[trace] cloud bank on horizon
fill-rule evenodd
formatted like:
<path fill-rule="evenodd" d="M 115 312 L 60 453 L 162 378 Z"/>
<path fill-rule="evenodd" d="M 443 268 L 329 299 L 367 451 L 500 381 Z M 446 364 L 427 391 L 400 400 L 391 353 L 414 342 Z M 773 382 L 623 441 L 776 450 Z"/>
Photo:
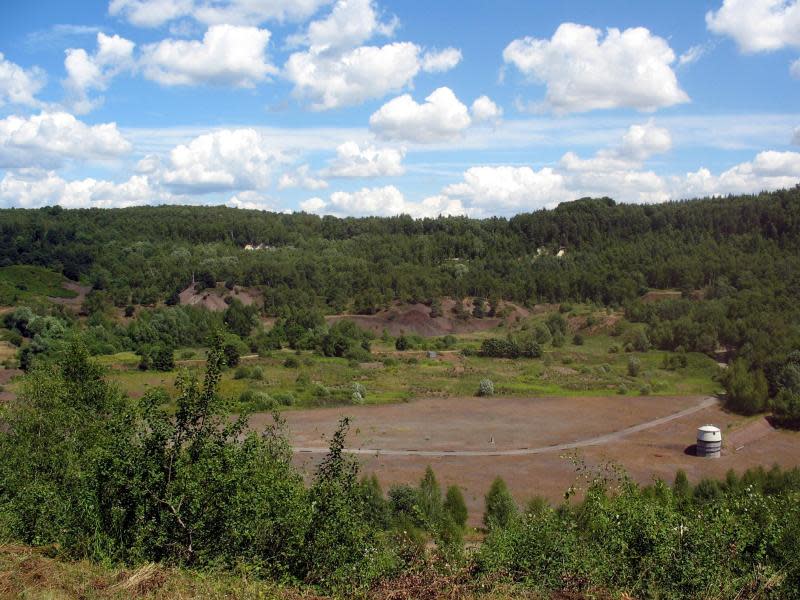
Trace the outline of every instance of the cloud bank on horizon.
<path fill-rule="evenodd" d="M 631 7 L 623 13 L 582 0 L 564 6 L 518 1 L 498 7 L 442 2 L 425 7 L 396 0 L 103 0 L 71 6 L 67 23 L 63 3 L 45 0 L 35 14 L 12 7 L 0 29 L 0 207 L 117 207 L 163 203 L 226 204 L 232 207 L 351 216 L 408 214 L 417 218 L 443 215 L 508 216 L 587 196 L 609 196 L 623 202 L 650 203 L 692 197 L 756 192 L 796 186 L 800 175 L 800 0 L 716 0 L 710 11 L 689 0 L 660 7 Z"/>

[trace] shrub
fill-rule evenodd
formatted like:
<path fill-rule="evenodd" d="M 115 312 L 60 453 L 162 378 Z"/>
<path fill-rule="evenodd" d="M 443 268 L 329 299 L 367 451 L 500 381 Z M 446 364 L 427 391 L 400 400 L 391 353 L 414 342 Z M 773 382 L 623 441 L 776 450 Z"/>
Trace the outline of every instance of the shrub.
<path fill-rule="evenodd" d="M 297 358 L 293 356 L 289 356 L 284 360 L 283 365 L 286 368 L 299 368 L 300 364 Z"/>
<path fill-rule="evenodd" d="M 276 400 L 266 393 L 261 391 L 256 391 L 248 389 L 241 393 L 239 397 L 239 403 L 244 406 L 247 410 L 255 412 L 265 412 L 273 410 L 278 406 Z"/>
<path fill-rule="evenodd" d="M 251 372 L 249 368 L 245 366 L 239 366 L 236 370 L 234 374 L 234 379 L 245 379 L 250 377 Z"/>
<path fill-rule="evenodd" d="M 628 393 L 628 389 L 626 385 L 624 384 L 620 384 L 617 388 L 617 393 L 621 395 L 624 395 Z"/>
<path fill-rule="evenodd" d="M 185 350 L 181 351 L 180 355 L 179 355 L 182 360 L 188 360 L 192 359 L 196 356 L 196 352 L 193 350 L 187 349 L 189 350 Z"/>
<path fill-rule="evenodd" d="M 124 310 L 124 316 L 127 318 L 133 317 L 135 313 L 135 307 L 132 305 L 127 305 Z"/>
<path fill-rule="evenodd" d="M 395 349 L 399 351 L 403 351 L 408 350 L 410 346 L 407 336 L 402 335 L 395 339 Z"/>
<path fill-rule="evenodd" d="M 629 376 L 633 377 L 637 377 L 640 373 L 641 367 L 641 363 L 637 357 L 631 356 L 628 360 L 627 367 L 627 371 Z"/>
<path fill-rule="evenodd" d="M 254 380 L 263 380 L 264 376 L 263 369 L 259 366 L 255 366 L 250 369 L 249 377 Z"/>
<path fill-rule="evenodd" d="M 360 395 L 365 400 L 367 396 L 367 391 L 365 386 L 359 382 L 353 382 L 351 391 Z"/>
<path fill-rule="evenodd" d="M 468 512 L 465 500 L 461 490 L 457 485 L 452 485 L 447 490 L 443 506 L 444 510 L 457 525 L 462 528 L 466 526 L 468 516 Z"/>
<path fill-rule="evenodd" d="M 174 369 L 174 354 L 171 347 L 159 346 L 151 353 L 151 368 L 160 371 L 170 371 Z"/>
<path fill-rule="evenodd" d="M 584 338 L 582 334 L 578 333 L 577 333 L 573 336 L 573 340 L 572 340 L 574 345 L 579 345 L 579 346 L 584 344 Z"/>
<path fill-rule="evenodd" d="M 765 409 L 768 395 L 768 385 L 764 374 L 761 369 L 750 370 L 746 362 L 742 359 L 736 359 L 731 366 L 722 373 L 721 380 L 726 392 L 726 406 L 733 411 L 745 414 L 755 414 Z"/>
<path fill-rule="evenodd" d="M 652 389 L 650 385 L 648 384 L 644 384 L 640 387 L 639 392 L 640 394 L 645 396 L 650 394 L 652 393 Z"/>
<path fill-rule="evenodd" d="M 229 367 L 234 367 L 238 365 L 240 360 L 240 353 L 238 348 L 235 344 L 229 343 L 224 345 L 223 350 L 226 365 Z"/>
<path fill-rule="evenodd" d="M 485 498 L 485 510 L 483 518 L 483 522 L 486 528 L 490 530 L 497 528 L 504 528 L 508 526 L 516 516 L 518 510 L 505 482 L 502 478 L 498 477 L 494 480 Z"/>
<path fill-rule="evenodd" d="M 491 379 L 485 378 L 480 381 L 479 385 L 478 396 L 494 396 L 494 385 Z"/>
<path fill-rule="evenodd" d="M 288 392 L 278 392 L 271 395 L 281 406 L 291 406 L 295 404 L 295 399 L 292 393 Z"/>
<path fill-rule="evenodd" d="M 669 353 L 665 355 L 662 364 L 662 368 L 668 370 L 676 370 L 680 368 L 686 368 L 688 364 L 688 359 L 685 353 L 681 352 L 682 353 Z"/>
<path fill-rule="evenodd" d="M 563 333 L 559 331 L 557 331 L 552 334 L 552 340 L 551 342 L 553 347 L 557 348 L 563 346 L 565 342 L 565 337 Z"/>

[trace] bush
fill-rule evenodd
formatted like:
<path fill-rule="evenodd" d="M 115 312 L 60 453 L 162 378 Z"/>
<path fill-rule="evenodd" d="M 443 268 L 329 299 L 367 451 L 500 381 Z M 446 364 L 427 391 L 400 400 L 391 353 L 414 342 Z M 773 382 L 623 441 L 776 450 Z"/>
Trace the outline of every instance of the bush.
<path fill-rule="evenodd" d="M 582 334 L 578 333 L 576 333 L 573 337 L 573 344 L 579 346 L 584 344 L 584 338 Z"/>
<path fill-rule="evenodd" d="M 515 519 L 518 511 L 516 504 L 511 495 L 506 484 L 502 478 L 498 477 L 494 480 L 485 498 L 485 510 L 483 518 L 483 522 L 486 528 L 490 530 L 497 528 L 506 528 Z"/>
<path fill-rule="evenodd" d="M 240 353 L 237 345 L 230 343 L 224 345 L 223 351 L 225 359 L 225 364 L 229 367 L 234 367 L 238 365 L 240 360 Z"/>
<path fill-rule="evenodd" d="M 351 388 L 351 392 L 359 395 L 362 399 L 366 399 L 367 395 L 367 391 L 365 386 L 359 382 L 353 382 Z"/>
<path fill-rule="evenodd" d="M 152 351 L 150 358 L 150 365 L 153 369 L 166 372 L 173 370 L 175 366 L 173 349 L 169 347 L 165 347 L 161 346 Z"/>
<path fill-rule="evenodd" d="M 272 394 L 272 396 L 280 405 L 285 406 L 291 406 L 295 404 L 295 399 L 293 395 L 289 392 L 277 392 Z"/>
<path fill-rule="evenodd" d="M 768 394 L 768 385 L 764 374 L 761 369 L 750 370 L 746 362 L 742 359 L 736 359 L 729 368 L 722 372 L 721 380 L 726 392 L 726 407 L 736 412 L 749 415 L 763 411 L 766 406 Z"/>
<path fill-rule="evenodd" d="M 551 343 L 554 348 L 558 348 L 563 346 L 565 342 L 565 337 L 563 333 L 559 331 L 557 331 L 552 334 L 552 339 Z"/>
<path fill-rule="evenodd" d="M 249 368 L 245 366 L 239 366 L 236 370 L 234 374 L 234 379 L 245 379 L 250 377 L 251 372 Z"/>
<path fill-rule="evenodd" d="M 479 385 L 478 396 L 494 396 L 494 385 L 491 379 L 485 378 L 480 381 Z"/>
<path fill-rule="evenodd" d="M 283 365 L 286 368 L 292 368 L 294 369 L 299 368 L 300 364 L 297 358 L 293 356 L 289 356 L 284 360 Z"/>
<path fill-rule="evenodd" d="M 681 352 L 682 353 L 669 353 L 665 355 L 662 364 L 662 368 L 666 370 L 676 370 L 680 368 L 686 368 L 688 364 L 688 359 L 685 353 Z"/>
<path fill-rule="evenodd" d="M 395 339 L 395 349 L 399 351 L 404 351 L 410 349 L 410 343 L 407 337 L 402 335 Z"/>
<path fill-rule="evenodd" d="M 265 412 L 273 410 L 277 407 L 277 402 L 267 393 L 260 391 L 256 391 L 248 389 L 241 393 L 239 397 L 239 403 L 244 406 L 247 410 L 254 412 Z"/>
<path fill-rule="evenodd" d="M 640 373 L 641 367 L 641 363 L 637 357 L 631 356 L 628 360 L 627 367 L 627 371 L 629 376 L 633 377 L 637 377 Z"/>
<path fill-rule="evenodd" d="M 460 487 L 452 484 L 447 490 L 443 506 L 444 510 L 457 525 L 462 528 L 466 526 L 468 515 L 468 511 L 464 497 Z"/>

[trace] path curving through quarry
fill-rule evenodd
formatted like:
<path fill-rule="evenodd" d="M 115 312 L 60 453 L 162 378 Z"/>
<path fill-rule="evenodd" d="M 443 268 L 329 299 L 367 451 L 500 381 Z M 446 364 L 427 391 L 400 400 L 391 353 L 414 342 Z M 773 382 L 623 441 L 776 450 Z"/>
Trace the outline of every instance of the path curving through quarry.
<path fill-rule="evenodd" d="M 433 450 L 362 448 L 344 448 L 345 453 L 357 455 L 388 456 L 457 457 L 524 456 L 564 451 L 574 449 L 601 445 L 617 441 L 631 434 L 650 429 L 687 416 L 716 405 L 719 401 L 713 397 L 706 397 L 693 406 L 669 415 L 651 420 L 613 432 L 576 441 L 531 448 L 521 448 L 501 450 Z M 325 454 L 330 450 L 326 447 L 294 447 L 293 452 L 300 454 Z"/>

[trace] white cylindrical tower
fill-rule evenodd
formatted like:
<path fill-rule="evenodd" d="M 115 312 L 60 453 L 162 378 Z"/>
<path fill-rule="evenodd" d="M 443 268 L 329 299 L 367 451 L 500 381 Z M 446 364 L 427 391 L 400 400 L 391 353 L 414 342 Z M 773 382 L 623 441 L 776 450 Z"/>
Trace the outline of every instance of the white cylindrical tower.
<path fill-rule="evenodd" d="M 720 457 L 721 452 L 722 436 L 719 428 L 712 425 L 705 425 L 698 428 L 697 433 L 697 456 L 702 457 L 716 458 Z"/>

